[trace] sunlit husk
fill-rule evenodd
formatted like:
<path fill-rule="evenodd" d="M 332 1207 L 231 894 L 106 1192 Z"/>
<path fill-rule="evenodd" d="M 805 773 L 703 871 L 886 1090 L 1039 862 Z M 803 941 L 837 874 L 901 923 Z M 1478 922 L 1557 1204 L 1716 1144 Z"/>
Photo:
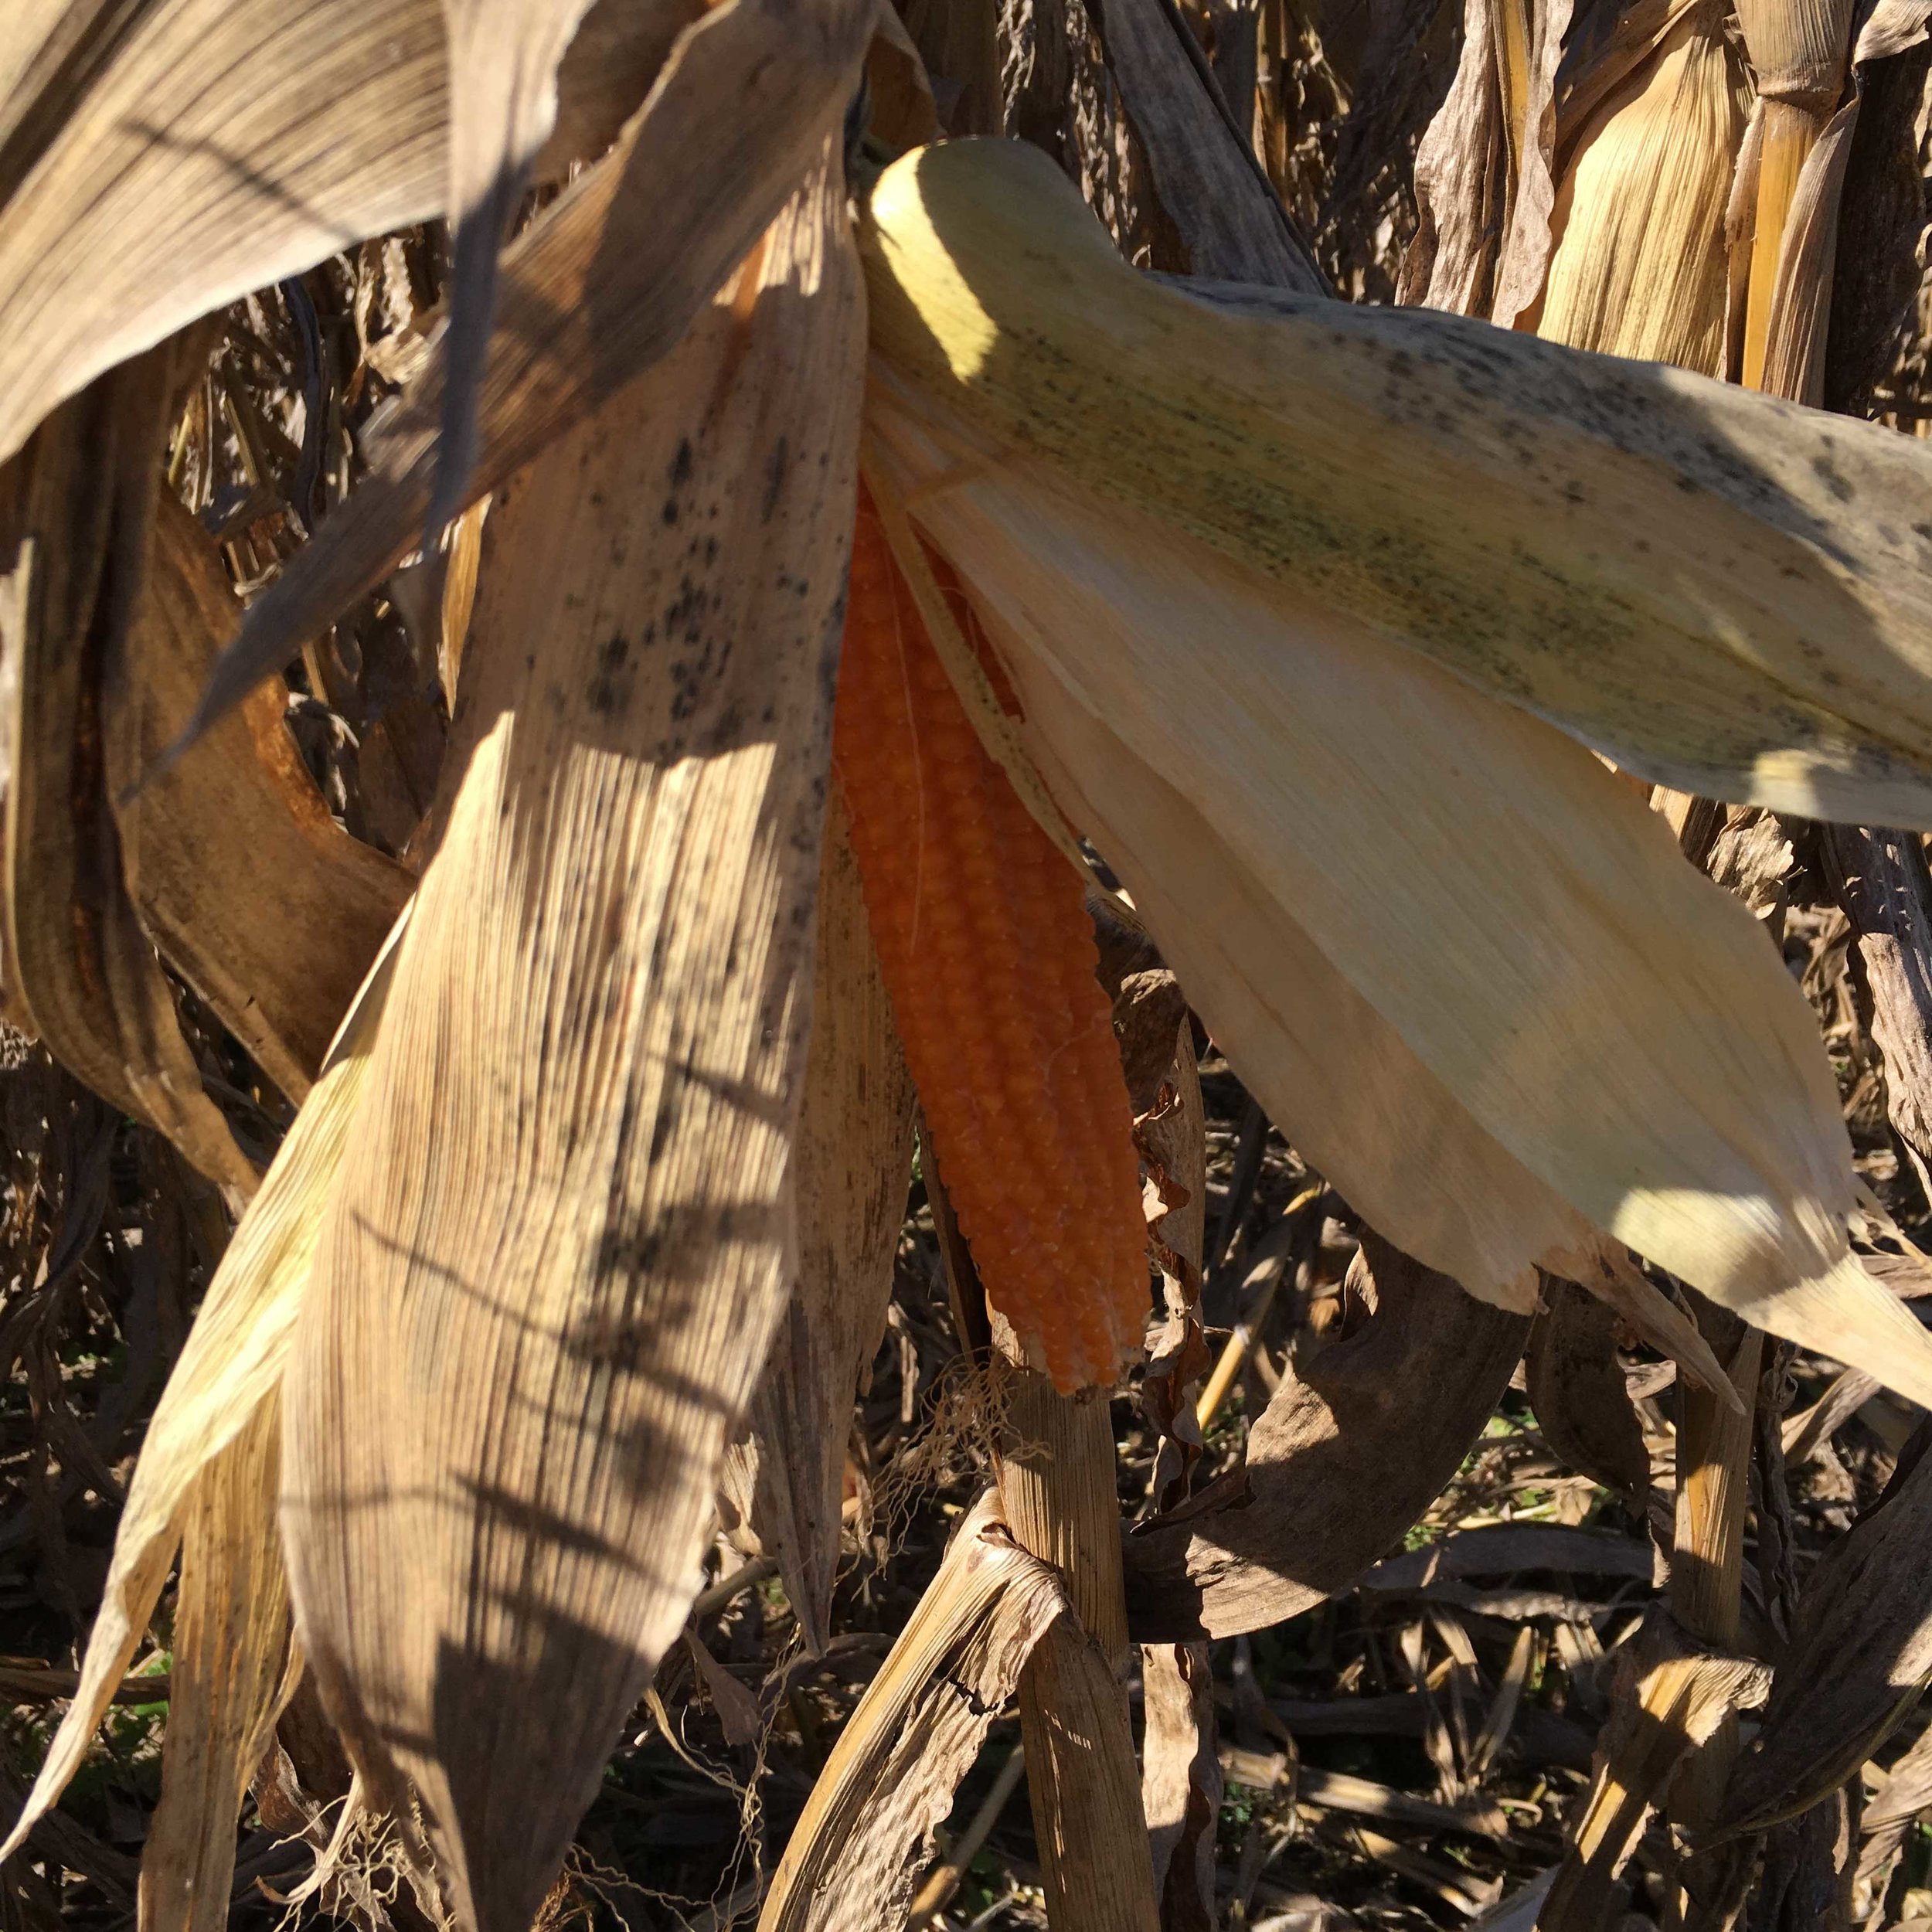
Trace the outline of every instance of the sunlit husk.
<path fill-rule="evenodd" d="M 1611 354 L 1662 362 L 1715 377 L 1724 375 L 1728 258 L 1723 226 L 1736 148 L 1744 126 L 1732 61 L 1716 5 L 1701 5 L 1688 12 L 1638 72 L 1597 110 L 1575 138 L 1558 192 L 1553 222 L 1555 243 L 1537 332 L 1546 338 Z"/>
<path fill-rule="evenodd" d="M 226 1251 L 149 1427 L 133 1477 L 77 1692 L 51 1744 L 27 1804 L 0 1856 L 15 1850 L 73 1776 L 143 1634 L 169 1572 L 189 1512 L 206 1471 L 263 1422 L 264 1411 L 276 1406 L 294 1323 L 387 996 L 396 941 L 406 919 L 383 951 L 347 1017 L 322 1071 Z"/>
<path fill-rule="evenodd" d="M 1141 509 L 1498 696 L 1539 713 L 1631 769 L 1680 788 L 1851 819 L 1932 825 L 1932 453 L 1872 426 L 1841 423 L 1659 366 L 1590 357 L 1429 311 L 1349 308 L 1217 287 L 1195 298 L 1134 274 L 1046 159 L 1018 144 L 952 142 L 904 158 L 875 189 L 866 245 L 877 355 L 898 376 L 966 415 L 997 447 L 1029 451 L 1102 497 Z"/>

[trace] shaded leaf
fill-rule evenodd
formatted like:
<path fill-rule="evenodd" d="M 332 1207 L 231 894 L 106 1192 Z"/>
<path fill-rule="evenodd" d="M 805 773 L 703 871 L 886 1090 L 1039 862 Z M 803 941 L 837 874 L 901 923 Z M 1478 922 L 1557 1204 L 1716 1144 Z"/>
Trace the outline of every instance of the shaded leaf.
<path fill-rule="evenodd" d="M 1545 1308 L 1533 1322 L 1526 1361 L 1528 1393 L 1539 1426 L 1556 1454 L 1567 1466 L 1620 1494 L 1641 1519 L 1650 1488 L 1650 1460 L 1615 1347 L 1616 1315 L 1607 1305 L 1573 1284 L 1552 1278 L 1545 1283 Z"/>
<path fill-rule="evenodd" d="M 103 685 L 143 594 L 166 412 L 175 391 L 175 358 L 164 349 L 104 379 L 59 411 L 0 474 L 0 631 L 6 660 L 4 766 L 9 774 L 3 923 L 9 1001 L 25 1007 L 34 1031 L 70 1070 L 117 1107 L 164 1131 L 192 1163 L 241 1202 L 253 1192 L 258 1177 L 203 1087 L 199 1068 L 179 1027 L 172 992 L 124 889 L 120 838 L 108 805 L 103 764 Z"/>
<path fill-rule="evenodd" d="M 292 1100 L 303 1100 L 342 1015 L 414 884 L 404 869 L 348 835 L 331 817 L 282 719 L 287 695 L 278 678 L 262 686 L 183 764 L 115 811 L 127 889 L 141 921 L 164 954 Z M 146 578 L 124 650 L 109 674 L 104 709 L 105 781 L 111 798 L 125 791 L 186 719 L 240 612 L 213 544 L 189 513 L 165 495 L 159 504 Z"/>
<path fill-rule="evenodd" d="M 1349 1587 L 1423 1514 L 1479 1435 L 1519 1355 L 1529 1325 L 1523 1318 L 1472 1301 L 1454 1285 L 1369 1235 L 1351 1281 L 1358 1302 L 1372 1295 L 1374 1311 L 1304 1364 L 1290 1363 L 1280 1389 L 1251 1428 L 1246 1465 L 1211 1485 L 1180 1509 L 1136 1530 L 1125 1543 L 1131 1628 L 1141 1642 L 1186 1641 L 1265 1628 Z"/>
<path fill-rule="evenodd" d="M 1770 1703 L 1757 1742 L 1736 1764 L 1713 1831 L 1733 1835 L 1798 1815 L 1852 1775 L 1915 1702 L 1932 1672 L 1932 1622 L 1923 1589 L 1928 1547 L 1932 1546 L 1932 1464 L 1923 1455 L 1927 1435 L 1923 1425 L 1908 1447 L 1883 1498 L 1832 1546 L 1804 1582 L 1790 1644 L 1779 1659 Z"/>

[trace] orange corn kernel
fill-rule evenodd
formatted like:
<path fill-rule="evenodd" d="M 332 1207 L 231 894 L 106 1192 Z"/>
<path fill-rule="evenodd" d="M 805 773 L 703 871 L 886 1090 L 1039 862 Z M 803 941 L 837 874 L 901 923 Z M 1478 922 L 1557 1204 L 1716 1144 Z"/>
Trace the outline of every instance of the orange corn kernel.
<path fill-rule="evenodd" d="M 880 964 L 921 1104 L 944 1156 L 951 1200 L 990 1301 L 1063 1391 L 1115 1380 L 1123 1355 L 1141 1346 L 1150 1293 L 1131 1113 L 1080 881 L 981 743 L 928 635 L 869 497 L 861 492 L 835 713 L 833 765 L 852 818 L 853 845 Z M 934 560 L 951 603 L 967 616 L 945 565 Z"/>

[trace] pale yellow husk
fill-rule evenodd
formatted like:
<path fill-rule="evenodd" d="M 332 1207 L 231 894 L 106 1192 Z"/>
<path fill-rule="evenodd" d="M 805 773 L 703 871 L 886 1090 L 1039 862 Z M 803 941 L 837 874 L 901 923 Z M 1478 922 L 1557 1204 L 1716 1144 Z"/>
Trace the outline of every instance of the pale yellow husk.
<path fill-rule="evenodd" d="M 253 1429 L 277 1399 L 297 1311 L 383 1013 L 398 941 L 408 922 L 406 912 L 364 984 L 326 1063 L 224 1254 L 148 1430 L 123 1512 L 100 1610 L 89 1639 L 79 1688 L 49 1749 L 26 1805 L 0 1855 L 10 1855 L 70 1781 L 136 1649 L 166 1578 L 203 1472 Z"/>
<path fill-rule="evenodd" d="M 1932 453 L 1873 427 L 1833 420 L 1675 370 L 1577 352 L 1427 311 L 1361 308 L 1219 287 L 1192 297 L 1139 276 L 1121 260 L 1077 193 L 1043 156 L 1018 143 L 954 142 L 916 152 L 889 168 L 874 190 L 866 244 L 877 356 L 902 379 L 968 415 L 996 447 L 1031 452 L 1100 496 L 1143 510 L 1563 728 L 1643 775 L 1689 791 L 1862 821 L 1932 825 Z"/>
<path fill-rule="evenodd" d="M 1711 3 L 1688 12 L 1641 69 L 1598 108 L 1577 136 L 1557 193 L 1552 226 L 1555 240 L 1537 332 L 1545 338 L 1618 355 L 1665 362 L 1716 378 L 1724 374 L 1728 259 L 1723 229 L 1736 151 L 1744 125 L 1732 58 L 1721 31 L 1721 9 Z"/>

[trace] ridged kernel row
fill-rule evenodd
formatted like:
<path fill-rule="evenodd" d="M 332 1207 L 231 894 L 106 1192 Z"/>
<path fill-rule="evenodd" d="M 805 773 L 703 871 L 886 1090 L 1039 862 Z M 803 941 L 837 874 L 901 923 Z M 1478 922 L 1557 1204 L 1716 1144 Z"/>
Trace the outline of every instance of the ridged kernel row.
<path fill-rule="evenodd" d="M 1140 1345 L 1150 1296 L 1131 1111 L 1079 879 L 985 751 L 930 640 L 870 502 L 861 493 L 835 714 L 834 767 L 846 801 L 869 917 L 913 1078 L 944 1161 L 948 1192 L 990 1300 L 1026 1345 L 1037 1345 L 1062 1391 L 1115 1379 L 1123 1355 Z M 944 583 L 950 602 L 970 619 L 956 583 Z"/>

